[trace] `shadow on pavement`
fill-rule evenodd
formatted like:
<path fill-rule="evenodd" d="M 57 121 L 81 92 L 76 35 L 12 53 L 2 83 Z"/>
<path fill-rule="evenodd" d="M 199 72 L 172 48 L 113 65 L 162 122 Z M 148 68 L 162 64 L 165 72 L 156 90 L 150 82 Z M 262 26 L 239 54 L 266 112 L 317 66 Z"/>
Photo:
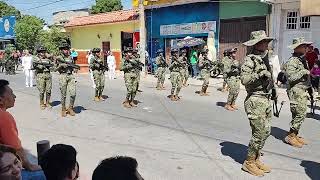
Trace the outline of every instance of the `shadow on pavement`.
<path fill-rule="evenodd" d="M 57 106 L 61 104 L 61 101 L 54 101 L 52 102 L 51 103 L 52 107 L 53 107 Z"/>
<path fill-rule="evenodd" d="M 83 111 L 88 110 L 81 106 L 77 106 L 75 107 L 74 108 L 74 112 L 77 114 L 81 113 Z"/>
<path fill-rule="evenodd" d="M 110 98 L 110 97 L 106 95 L 102 95 L 102 98 L 106 100 Z"/>
<path fill-rule="evenodd" d="M 235 161 L 241 164 L 245 161 L 247 154 L 247 149 L 248 147 L 242 144 L 235 143 L 225 141 L 227 142 L 224 142 L 220 143 L 221 148 L 221 152 L 224 156 L 228 156 L 232 158 Z"/>
<path fill-rule="evenodd" d="M 315 112 L 315 114 L 309 113 L 308 112 L 306 117 L 312 119 L 319 120 L 320 122 L 320 115 Z"/>
<path fill-rule="evenodd" d="M 224 107 L 226 104 L 226 102 L 216 102 L 216 105 L 222 107 Z"/>
<path fill-rule="evenodd" d="M 271 127 L 271 135 L 277 139 L 283 141 L 286 136 L 287 136 L 288 132 L 280 128 L 276 127 Z"/>
<path fill-rule="evenodd" d="M 319 180 L 320 178 L 320 164 L 316 162 L 303 160 L 300 165 L 305 168 L 305 169 L 306 174 L 311 178 L 309 179 L 315 180 Z"/>

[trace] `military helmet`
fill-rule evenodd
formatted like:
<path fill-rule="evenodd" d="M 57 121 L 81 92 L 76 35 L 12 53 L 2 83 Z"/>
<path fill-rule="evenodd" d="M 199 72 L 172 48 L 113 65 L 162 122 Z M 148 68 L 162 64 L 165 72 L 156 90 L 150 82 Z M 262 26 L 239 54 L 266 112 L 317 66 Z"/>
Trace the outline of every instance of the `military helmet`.
<path fill-rule="evenodd" d="M 60 51 L 62 49 L 70 49 L 70 47 L 68 43 L 66 42 L 61 42 L 59 46 Z"/>
<path fill-rule="evenodd" d="M 101 52 L 101 49 L 99 48 L 93 48 L 92 51 L 92 53 L 96 53 Z"/>
<path fill-rule="evenodd" d="M 40 45 L 37 49 L 37 52 L 43 52 L 48 50 L 44 47 L 42 45 L 41 47 Z"/>
<path fill-rule="evenodd" d="M 174 48 L 172 50 L 171 48 L 171 53 L 175 53 L 178 52 L 178 49 Z"/>
<path fill-rule="evenodd" d="M 124 50 L 125 53 L 130 52 L 132 52 L 134 50 L 130 47 L 128 47 L 125 49 Z"/>

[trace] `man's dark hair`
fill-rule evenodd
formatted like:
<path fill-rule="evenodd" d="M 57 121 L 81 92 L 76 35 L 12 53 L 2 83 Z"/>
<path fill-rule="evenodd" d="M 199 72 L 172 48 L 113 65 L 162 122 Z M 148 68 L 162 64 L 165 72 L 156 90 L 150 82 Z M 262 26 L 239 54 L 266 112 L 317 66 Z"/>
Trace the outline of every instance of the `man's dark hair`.
<path fill-rule="evenodd" d="M 40 164 L 41 167 L 44 172 L 45 175 L 47 180 L 62 180 L 67 177 L 71 176 L 72 172 L 75 168 L 76 162 L 77 164 L 76 157 L 77 153 L 74 147 L 67 145 L 62 144 L 58 144 L 53 146 L 45 153 L 41 159 Z"/>
<path fill-rule="evenodd" d="M 129 157 L 120 156 L 116 157 L 113 157 L 103 160 L 94 171 L 93 173 L 92 180 L 139 180 L 136 173 L 138 164 L 136 160 L 136 159 Z"/>
<path fill-rule="evenodd" d="M 9 83 L 7 80 L 1 79 L 0 80 L 0 96 L 3 96 L 6 90 L 6 88 L 5 87 L 10 84 Z"/>

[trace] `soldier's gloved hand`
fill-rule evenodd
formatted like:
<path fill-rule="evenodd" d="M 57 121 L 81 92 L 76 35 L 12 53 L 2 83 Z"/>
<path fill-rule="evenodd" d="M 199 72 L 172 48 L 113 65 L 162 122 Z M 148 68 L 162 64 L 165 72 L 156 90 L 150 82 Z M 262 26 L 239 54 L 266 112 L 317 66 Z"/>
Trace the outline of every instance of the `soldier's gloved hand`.
<path fill-rule="evenodd" d="M 260 77 L 263 78 L 270 79 L 271 77 L 271 73 L 270 72 L 266 70 L 262 70 L 259 74 Z"/>

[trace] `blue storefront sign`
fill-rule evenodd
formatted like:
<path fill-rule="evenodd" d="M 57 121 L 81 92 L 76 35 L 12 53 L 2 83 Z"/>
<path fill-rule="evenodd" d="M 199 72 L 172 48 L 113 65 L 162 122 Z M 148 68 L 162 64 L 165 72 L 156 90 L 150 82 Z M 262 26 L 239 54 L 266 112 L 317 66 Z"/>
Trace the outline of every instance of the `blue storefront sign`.
<path fill-rule="evenodd" d="M 14 16 L 5 16 L 0 18 L 0 39 L 14 39 L 15 37 L 14 27 L 16 22 L 16 17 Z"/>
<path fill-rule="evenodd" d="M 182 39 L 188 36 L 192 37 L 196 37 L 205 39 L 208 37 L 208 33 L 211 31 L 215 32 L 215 36 L 216 42 L 215 46 L 218 47 L 218 42 L 219 12 L 219 3 L 205 2 L 200 2 L 196 3 L 193 3 L 181 5 L 158 8 L 150 9 L 146 10 L 146 24 L 147 32 L 148 50 L 151 58 L 156 55 L 156 51 L 160 48 L 164 50 L 170 47 L 175 46 L 176 40 L 174 39 Z"/>

